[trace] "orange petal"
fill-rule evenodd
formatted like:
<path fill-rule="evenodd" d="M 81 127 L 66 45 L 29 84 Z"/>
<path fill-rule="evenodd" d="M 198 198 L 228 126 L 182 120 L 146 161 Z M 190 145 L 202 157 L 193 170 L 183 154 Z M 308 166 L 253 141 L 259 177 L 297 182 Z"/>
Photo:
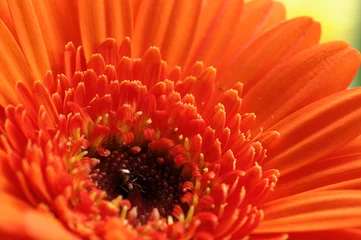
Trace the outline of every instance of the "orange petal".
<path fill-rule="evenodd" d="M 51 7 L 48 11 L 52 12 L 47 14 L 56 14 L 58 18 L 62 19 L 56 24 L 59 24 L 61 29 L 58 29 L 59 35 L 64 37 L 66 41 L 62 44 L 64 45 L 71 41 L 75 46 L 79 46 L 82 44 L 81 39 L 80 25 L 79 21 L 78 6 L 78 1 L 70 0 L 66 0 L 58 1 L 46 0 L 51 2 Z M 32 0 L 36 3 L 38 1 L 36 0 Z"/>
<path fill-rule="evenodd" d="M 327 231 L 313 232 L 297 233 L 293 233 L 289 234 L 289 239 L 294 240 L 316 239 L 337 239 L 354 240 L 361 239 L 361 230 L 357 229 L 343 229 L 339 230 Z"/>
<path fill-rule="evenodd" d="M 133 18 L 132 13 L 131 4 L 129 0 L 123 0 L 119 1 L 115 0 L 104 0 L 105 9 L 106 13 L 105 14 L 106 19 L 107 37 L 115 38 L 118 45 L 122 42 L 125 37 L 132 37 Z"/>
<path fill-rule="evenodd" d="M 352 180 L 360 179 L 361 165 L 361 153 L 357 154 L 345 155 L 338 157 L 328 158 L 312 163 L 312 167 L 308 165 L 290 174 L 284 175 L 279 178 L 275 192 L 272 192 L 271 199 L 275 199 L 311 190 L 318 191 L 324 187 L 328 189 L 339 189 L 341 188 L 330 187 L 334 184 L 338 184 Z M 360 185 L 353 188 L 356 189 L 361 190 L 361 186 Z"/>
<path fill-rule="evenodd" d="M 243 5 L 243 2 L 239 0 L 231 0 L 227 1 L 219 0 L 208 1 L 204 7 L 199 17 L 199 21 L 196 30 L 193 43 L 187 60 L 187 64 L 190 65 L 199 60 L 203 61 L 206 66 L 216 66 L 224 52 L 223 46 L 227 46 L 230 38 L 234 35 L 234 31 L 238 25 Z"/>
<path fill-rule="evenodd" d="M 63 57 L 64 45 L 68 42 L 65 38 L 63 22 L 60 13 L 59 8 L 56 2 L 47 0 L 41 1 L 31 0 L 33 1 L 32 5 L 34 9 L 39 26 L 43 36 L 43 40 L 46 44 L 46 47 L 49 58 L 51 69 L 57 74 L 61 72 L 63 68 Z M 66 30 L 70 30 L 67 27 L 66 25 Z"/>
<path fill-rule="evenodd" d="M 5 161 L 8 161 L 8 153 L 2 150 L 0 152 L 0 191 L 3 192 L 11 193 L 13 195 L 21 196 L 23 195 L 21 191 L 18 187 L 14 187 L 14 183 L 18 180 L 10 173 L 12 172 L 11 168 L 9 168 L 8 164 L 5 163 Z"/>
<path fill-rule="evenodd" d="M 178 0 L 174 2 L 172 11 L 165 34 L 162 40 L 161 49 L 163 59 L 166 61 L 168 66 L 172 67 L 176 65 L 182 66 L 187 56 L 192 43 L 195 32 L 200 11 L 202 2 L 201 0 L 195 0 L 191 1 L 187 0 Z M 182 30 L 187 29 L 186 32 Z"/>
<path fill-rule="evenodd" d="M 328 155 L 327 156 L 328 158 L 344 156 L 344 155 L 348 155 L 361 153 L 361 135 L 354 139 L 350 142 L 337 149 L 336 149 L 331 153 Z"/>
<path fill-rule="evenodd" d="M 224 50 L 224 54 L 220 60 L 220 66 L 216 68 L 221 72 L 229 66 L 241 53 L 248 46 L 264 31 L 269 28 L 279 23 L 285 19 L 285 8 L 282 3 L 276 2 L 269 0 L 254 0 L 246 3 L 245 2 L 240 20 L 240 22 L 235 30 L 234 28 L 233 36 L 227 43 Z"/>
<path fill-rule="evenodd" d="M 66 239 L 80 239 L 72 234 L 62 226 L 62 225 L 57 219 L 50 215 L 37 211 L 23 201 L 0 191 L 0 209 L 2 214 L 0 214 L 0 239 L 39 239 L 37 240 L 46 239 L 59 239 L 57 240 Z"/>
<path fill-rule="evenodd" d="M 360 53 L 349 47 L 348 43 L 340 42 L 330 42 L 312 47 L 296 55 L 287 61 L 277 66 L 251 89 L 244 98 L 242 109 L 243 112 L 255 112 L 257 119 L 255 128 L 260 127 L 267 129 L 274 124 L 295 111 L 321 98 L 342 90 L 346 88 L 356 74 L 361 61 Z"/>
<path fill-rule="evenodd" d="M 32 76 L 29 68 L 21 49 L 14 38 L 14 37 L 3 21 L 0 20 L 0 31 L 2 35 L 0 39 L 0 50 L 2 54 L 0 56 L 0 71 L 3 76 L 2 80 L 2 84 L 8 83 L 10 86 L 15 84 L 18 81 L 23 81 L 26 85 L 31 86 L 32 84 Z M 0 90 L 2 95 L 10 92 L 13 96 L 11 89 L 7 89 L 3 85 Z"/>
<path fill-rule="evenodd" d="M 284 61 L 298 52 L 318 43 L 320 36 L 320 27 L 319 23 L 315 22 L 310 18 L 306 17 L 302 17 L 287 21 L 266 32 L 247 48 L 224 74 L 221 78 L 221 84 L 228 88 L 232 86 L 240 80 L 244 85 L 243 93 L 249 92 L 247 91 L 280 61 Z"/>
<path fill-rule="evenodd" d="M 267 233 L 290 232 L 316 231 L 342 229 L 356 227 L 360 227 L 361 223 L 360 219 L 361 213 L 361 191 L 345 190 L 341 191 L 309 192 L 288 197 L 267 203 L 262 206 L 265 214 L 265 219 L 263 220 L 255 231 L 255 233 Z"/>
<path fill-rule="evenodd" d="M 11 82 L 12 79 L 7 76 L 6 76 L 0 72 L 1 85 L 0 96 L 0 106 L 6 106 L 9 104 L 13 104 L 17 102 L 18 102 L 14 94 L 13 90 L 14 86 Z"/>
<path fill-rule="evenodd" d="M 105 13 L 103 1 L 99 1 L 79 0 L 79 17 L 81 36 L 83 46 L 86 60 L 88 61 L 92 54 L 95 53 L 96 48 L 106 39 Z"/>
<path fill-rule="evenodd" d="M 171 16 L 172 7 L 175 1 L 162 0 L 155 2 L 151 0 L 144 0 L 140 2 L 140 6 L 134 26 L 134 30 L 132 42 L 134 47 L 134 51 L 135 57 L 141 57 L 149 47 L 154 46 L 160 47 L 162 41 L 164 37 L 170 16 Z"/>
<path fill-rule="evenodd" d="M 361 133 L 361 125 L 359 124 L 361 117 L 361 88 L 351 89 L 332 95 L 307 106 L 276 124 L 269 130 L 274 130 L 280 132 L 280 137 L 276 147 L 267 153 L 269 157 L 265 162 L 263 166 L 266 168 L 274 168 L 279 169 L 282 175 L 286 174 L 306 165 L 311 164 L 314 160 L 322 157 L 355 138 Z"/>
<path fill-rule="evenodd" d="M 11 17 L 10 11 L 9 10 L 7 0 L 0 0 L 0 17 L 1 19 L 6 25 L 13 34 L 16 35 L 15 31 Z"/>
<path fill-rule="evenodd" d="M 19 43 L 36 80 L 41 80 L 46 73 L 50 69 L 50 65 L 48 56 L 44 41 L 38 21 L 37 21 L 34 9 L 30 0 L 16 0 L 12 1 L 8 1 L 9 8 L 14 24 L 15 29 L 19 40 Z"/>

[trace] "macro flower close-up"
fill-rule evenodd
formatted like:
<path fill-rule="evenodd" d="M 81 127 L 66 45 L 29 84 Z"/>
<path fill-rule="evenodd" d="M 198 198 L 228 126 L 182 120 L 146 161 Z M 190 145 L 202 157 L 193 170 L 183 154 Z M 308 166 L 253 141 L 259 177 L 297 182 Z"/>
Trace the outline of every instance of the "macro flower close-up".
<path fill-rule="evenodd" d="M 197 240 L 228 239 L 280 240 L 289 239 L 361 239 L 361 88 L 348 88 L 358 71 L 361 61 L 360 53 L 344 41 L 320 43 L 321 25 L 310 17 L 286 18 L 286 10 L 282 3 L 269 0 L 89 0 L 0 0 L 0 212 L 0 239 L 193 239 Z"/>

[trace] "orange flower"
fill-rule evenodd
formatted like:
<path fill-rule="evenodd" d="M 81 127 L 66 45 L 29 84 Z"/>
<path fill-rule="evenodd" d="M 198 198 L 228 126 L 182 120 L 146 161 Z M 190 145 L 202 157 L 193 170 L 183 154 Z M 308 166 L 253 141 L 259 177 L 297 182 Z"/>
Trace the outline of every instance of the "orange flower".
<path fill-rule="evenodd" d="M 111 0 L 98 1 L 80 0 L 48 1 L 12 0 L 1 1 L 0 44 L 1 103 L 0 120 L 0 235 L 2 239 L 284 239 L 361 239 L 361 213 L 361 89 L 346 89 L 358 69 L 361 59 L 358 52 L 342 42 L 319 44 L 320 28 L 318 23 L 307 17 L 284 21 L 285 11 L 280 3 L 264 0 L 257 0 L 244 4 L 238 0 L 191 1 Z"/>

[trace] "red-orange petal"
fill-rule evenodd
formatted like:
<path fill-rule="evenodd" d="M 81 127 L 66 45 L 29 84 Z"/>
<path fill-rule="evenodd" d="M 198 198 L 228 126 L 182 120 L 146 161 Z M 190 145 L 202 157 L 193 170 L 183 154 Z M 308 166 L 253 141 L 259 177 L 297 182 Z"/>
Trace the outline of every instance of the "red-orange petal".
<path fill-rule="evenodd" d="M 156 3 L 150 0 L 141 0 L 140 5 L 139 11 L 137 14 L 136 19 L 134 23 L 134 31 L 132 41 L 134 44 L 134 57 L 141 57 L 149 47 L 154 46 L 159 47 L 164 37 L 171 14 L 174 1 L 161 0 Z"/>
<path fill-rule="evenodd" d="M 216 66 L 224 52 L 224 48 L 219 46 L 226 46 L 235 32 L 231 30 L 236 28 L 239 23 L 239 21 L 243 5 L 241 0 L 231 0 L 227 1 L 219 0 L 213 0 L 204 6 L 200 15 L 192 46 L 188 56 L 186 65 L 193 64 L 195 61 L 200 60 L 204 62 L 206 66 Z"/>
<path fill-rule="evenodd" d="M 15 0 L 13 1 L 8 1 L 9 8 L 12 18 L 14 22 L 14 26 L 18 37 L 20 39 L 19 44 L 33 73 L 36 80 L 41 80 L 46 73 L 50 69 L 50 65 L 48 55 L 45 44 L 38 21 L 36 17 L 34 9 L 30 0 Z"/>
<path fill-rule="evenodd" d="M 245 49 L 248 46 L 264 31 L 269 28 L 279 23 L 285 19 L 285 8 L 282 3 L 276 2 L 269 0 L 255 0 L 253 1 L 249 1 L 245 3 L 243 9 L 242 14 L 239 21 L 238 27 L 234 29 L 233 37 L 229 41 L 224 51 L 223 58 L 219 59 L 221 64 L 217 69 L 221 72 L 229 66 Z"/>
<path fill-rule="evenodd" d="M 346 188 L 340 188 L 336 186 L 331 187 L 334 183 L 340 186 L 341 183 L 359 179 L 361 170 L 361 153 L 357 154 L 344 155 L 339 157 L 328 158 L 315 162 L 289 174 L 281 176 L 278 182 L 275 190 L 270 197 L 271 199 L 275 199 L 307 191 L 318 191 L 326 187 L 328 190 L 333 189 L 333 190 L 338 189 L 340 190 L 345 189 L 351 189 L 350 187 Z M 358 189 L 361 190 L 361 186 L 354 185 L 354 189 Z"/>
<path fill-rule="evenodd" d="M 274 124 L 297 110 L 321 98 L 342 90 L 348 86 L 356 74 L 361 61 L 361 55 L 354 49 L 350 48 L 348 44 L 343 42 L 330 42 L 312 47 L 294 56 L 288 61 L 277 66 L 251 89 L 243 99 L 242 112 L 254 112 L 257 117 L 255 128 L 260 127 L 267 129 Z"/>
<path fill-rule="evenodd" d="M 41 240 L 50 239 L 54 239 L 63 240 L 61 239 L 73 240 L 80 239 L 72 234 L 67 230 L 63 226 L 57 219 L 49 214 L 36 210 L 25 202 L 10 195 L 0 192 L 0 210 L 2 214 L 0 216 L 0 239 L 36 239 Z"/>
<path fill-rule="evenodd" d="M 81 35 L 82 43 L 84 50 L 85 58 L 88 60 L 95 51 L 96 49 L 106 38 L 105 14 L 103 1 L 97 1 L 79 0 L 79 19 Z"/>
<path fill-rule="evenodd" d="M 333 229 L 342 229 L 356 227 L 361 227 L 360 214 L 361 216 L 361 191 L 346 190 L 336 191 L 308 192 L 280 199 L 267 203 L 262 206 L 265 214 L 265 218 L 254 232 L 259 233 L 297 232 L 309 231 L 319 231 Z"/>
<path fill-rule="evenodd" d="M 106 14 L 105 12 L 106 22 L 106 36 L 115 39 L 118 45 L 122 42 L 124 38 L 128 37 L 132 37 L 133 18 L 131 6 L 131 1 L 127 0 L 105 0 L 104 3 Z"/>
<path fill-rule="evenodd" d="M 298 52 L 307 48 L 317 43 L 320 37 L 320 27 L 319 23 L 315 22 L 310 18 L 306 17 L 302 17 L 287 21 L 268 31 L 260 37 L 246 49 L 220 78 L 221 84 L 225 87 L 231 87 L 240 80 L 244 85 L 243 92 L 244 94 L 278 63 L 286 60 Z"/>
<path fill-rule="evenodd" d="M 350 141 L 358 136 L 361 132 L 361 125 L 358 123 L 361 116 L 361 88 L 347 90 L 330 96 L 311 104 L 289 116 L 273 126 L 270 130 L 274 130 L 280 133 L 280 137 L 276 147 L 268 152 L 268 158 L 263 165 L 266 168 L 272 168 L 279 169 L 282 175 L 293 171 L 301 167 L 312 163 L 316 159 L 320 158 Z"/>
<path fill-rule="evenodd" d="M 165 34 L 162 40 L 160 49 L 161 49 L 163 58 L 167 63 L 170 68 L 176 65 L 182 66 L 184 62 L 188 55 L 188 52 L 191 46 L 194 36 L 201 8 L 202 0 L 195 0 L 191 1 L 185 0 L 174 1 L 173 8 Z M 187 31 L 183 31 L 183 29 L 187 29 Z M 175 79 L 169 78 L 173 80 Z"/>
<path fill-rule="evenodd" d="M 339 230 L 323 231 L 314 232 L 294 233 L 289 234 L 289 239 L 294 240 L 316 239 L 339 239 L 352 240 L 356 240 L 361 239 L 361 230 L 359 229 L 343 229 Z"/>

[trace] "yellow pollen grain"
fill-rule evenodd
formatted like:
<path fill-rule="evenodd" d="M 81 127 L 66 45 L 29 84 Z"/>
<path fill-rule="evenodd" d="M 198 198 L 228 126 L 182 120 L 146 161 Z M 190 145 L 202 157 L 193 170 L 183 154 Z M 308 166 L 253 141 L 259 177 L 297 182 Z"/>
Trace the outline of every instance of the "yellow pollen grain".
<path fill-rule="evenodd" d="M 96 192 L 91 192 L 89 196 L 92 201 L 96 201 L 95 200 L 97 196 Z"/>
<path fill-rule="evenodd" d="M 183 139 L 183 135 L 179 135 L 178 139 L 181 140 Z"/>
<path fill-rule="evenodd" d="M 142 111 L 137 111 L 139 112 L 135 112 L 136 117 L 137 116 L 141 116 L 143 114 Z"/>
<path fill-rule="evenodd" d="M 211 191 L 210 187 L 207 187 L 204 192 L 207 196 L 208 195 L 212 192 Z"/>
<path fill-rule="evenodd" d="M 204 174 L 207 173 L 208 173 L 209 169 L 207 168 L 203 168 L 202 170 Z"/>
<path fill-rule="evenodd" d="M 226 203 L 222 204 L 220 206 L 219 214 L 217 215 L 222 216 L 223 214 L 225 209 L 228 204 Z"/>
<path fill-rule="evenodd" d="M 145 123 L 148 125 L 149 125 L 153 122 L 152 121 L 150 117 L 148 120 L 147 119 Z"/>
<path fill-rule="evenodd" d="M 75 140 L 79 140 L 81 136 L 81 129 L 80 128 L 76 128 L 73 135 L 74 139 Z"/>
<path fill-rule="evenodd" d="M 188 211 L 187 216 L 185 220 L 186 223 L 190 223 L 193 217 L 195 208 L 192 204 L 192 207 L 191 205 Z"/>
<path fill-rule="evenodd" d="M 172 225 L 174 222 L 172 216 L 169 215 L 167 218 L 167 221 L 168 225 Z"/>
<path fill-rule="evenodd" d="M 122 209 L 120 216 L 121 219 L 124 220 L 126 219 L 126 216 L 128 211 L 128 207 L 127 206 L 123 206 Z"/>
<path fill-rule="evenodd" d="M 70 163 L 75 163 L 73 162 L 79 161 L 86 155 L 88 154 L 88 151 L 84 151 L 82 152 L 77 155 L 70 158 Z"/>
<path fill-rule="evenodd" d="M 190 146 L 189 138 L 187 136 L 184 141 L 184 144 L 183 144 L 186 150 L 188 151 Z"/>
<path fill-rule="evenodd" d="M 104 125 L 108 125 L 109 123 L 109 114 L 106 113 L 104 116 L 103 121 Z"/>
<path fill-rule="evenodd" d="M 121 200 L 123 199 L 122 195 L 119 195 L 119 196 L 111 201 L 111 202 L 114 206 L 115 208 L 119 208 Z"/>
<path fill-rule="evenodd" d="M 178 221 L 183 223 L 185 220 L 185 215 L 184 214 L 180 214 L 178 220 Z"/>
<path fill-rule="evenodd" d="M 80 181 L 78 187 L 79 189 L 83 189 L 86 183 L 86 181 L 84 180 L 82 181 Z"/>
<path fill-rule="evenodd" d="M 80 170 L 76 168 L 71 171 L 71 175 L 76 175 L 79 171 Z"/>
<path fill-rule="evenodd" d="M 94 125 L 94 126 L 99 125 L 102 119 L 103 119 L 102 116 L 98 116 L 98 117 L 95 122 Z"/>
<path fill-rule="evenodd" d="M 193 197 L 193 204 L 194 206 L 198 205 L 199 199 L 198 195 L 196 193 Z"/>
<path fill-rule="evenodd" d="M 204 165 L 204 155 L 205 154 L 201 153 L 199 155 L 199 168 L 202 169 Z"/>
<path fill-rule="evenodd" d="M 104 138 L 104 135 L 97 137 L 93 143 L 93 146 L 97 146 L 96 147 L 100 145 L 100 144 Z"/>
<path fill-rule="evenodd" d="M 103 200 L 106 196 L 106 192 L 102 191 L 104 192 L 100 192 L 102 193 L 99 195 L 99 200 Z"/>
<path fill-rule="evenodd" d="M 201 186 L 201 184 L 200 179 L 197 179 L 195 183 L 195 187 L 194 187 L 196 191 L 199 191 Z"/>

